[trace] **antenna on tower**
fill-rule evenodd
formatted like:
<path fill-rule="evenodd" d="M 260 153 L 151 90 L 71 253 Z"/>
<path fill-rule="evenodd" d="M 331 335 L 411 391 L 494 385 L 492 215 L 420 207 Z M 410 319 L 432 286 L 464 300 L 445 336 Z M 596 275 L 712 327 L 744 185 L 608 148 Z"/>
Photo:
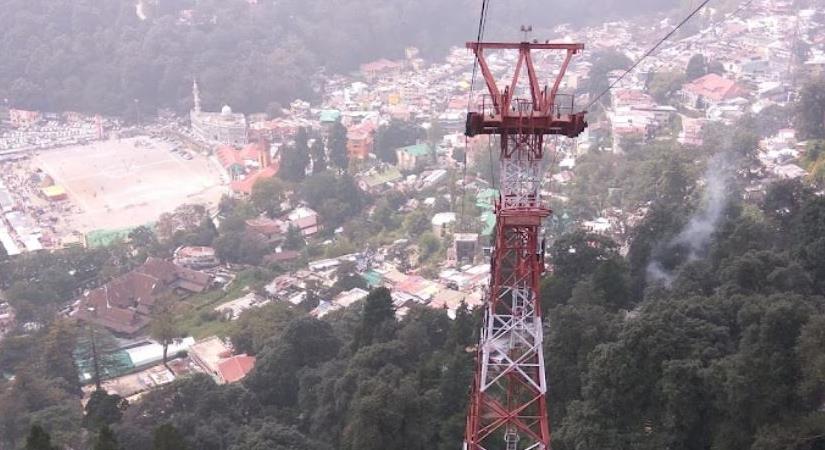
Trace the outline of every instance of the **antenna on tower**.
<path fill-rule="evenodd" d="M 522 41 L 523 42 L 529 42 L 530 38 L 530 34 L 533 30 L 532 25 L 521 25 L 521 26 L 520 30 L 523 36 Z"/>

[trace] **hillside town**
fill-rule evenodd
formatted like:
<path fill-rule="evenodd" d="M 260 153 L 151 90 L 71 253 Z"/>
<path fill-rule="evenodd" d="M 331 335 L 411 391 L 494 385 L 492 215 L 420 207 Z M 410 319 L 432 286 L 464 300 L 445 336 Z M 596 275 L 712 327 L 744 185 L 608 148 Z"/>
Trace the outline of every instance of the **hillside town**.
<path fill-rule="evenodd" d="M 345 133 L 346 165 L 337 171 L 349 175 L 369 203 L 362 211 L 375 220 L 382 214 L 378 200 L 398 197 L 398 224 L 416 214 L 424 218 L 417 237 L 381 236 L 380 242 L 351 242 L 348 237 L 359 224 L 333 222 L 299 195 L 300 187 L 288 188 L 274 213 L 244 217 L 240 227 L 268 248 L 259 264 L 226 261 L 217 246 L 179 245 L 168 259 L 150 256 L 141 264 L 109 279 L 95 281 L 69 300 L 61 315 L 106 329 L 118 338 L 120 367 L 110 373 L 103 385 L 108 392 L 130 399 L 192 372 L 204 372 L 220 383 L 236 383 L 253 369 L 257 357 L 237 352 L 224 330 L 246 313 L 278 302 L 295 306 L 318 318 L 341 312 L 365 299 L 372 288 L 388 287 L 396 314 L 401 318 L 417 305 L 446 311 L 453 319 L 460 309 L 481 306 L 490 275 L 489 255 L 498 193 L 490 153 L 498 150 L 487 138 L 464 136 L 466 113 L 485 101 L 474 78 L 473 56 L 466 48 L 453 48 L 443 61 L 425 61 L 412 46 L 397 60 L 382 59 L 362 65 L 357 73 L 325 78 L 318 104 L 298 99 L 275 113 L 243 114 L 224 104 L 210 112 L 202 102 L 203 80 L 192 80 L 192 111 L 180 118 L 168 112 L 133 125 L 116 118 L 4 108 L 0 147 L 0 243 L 9 257 L 76 247 L 94 248 L 135 239 L 137 229 L 171 227 L 169 235 L 205 220 L 218 229 L 229 219 L 219 206 L 225 201 L 254 199 L 257 185 L 284 177 L 289 152 L 301 138 L 308 148 L 320 142 L 329 158 L 335 133 Z M 588 130 L 576 140 L 547 142 L 555 164 L 546 174 L 543 194 L 557 214 L 544 233 L 549 246 L 562 231 L 582 230 L 612 238 L 626 251 L 632 229 L 644 219 L 648 205 L 604 205 L 588 217 L 575 213 L 568 203 L 578 179 L 577 162 L 591 152 L 609 152 L 619 158 L 642 145 L 674 141 L 688 149 L 703 145 L 704 130 L 716 124 L 733 125 L 739 119 L 776 107 L 788 108 L 800 88 L 790 73 L 825 73 L 825 24 L 816 22 L 825 10 L 797 10 L 787 1 L 755 1 L 746 15 L 705 10 L 701 29 L 685 36 L 676 35 L 632 72 L 612 68 L 605 76 L 612 88 L 604 96 L 584 89 L 598 64 L 594 55 L 612 51 L 634 61 L 675 25 L 669 19 L 654 23 L 616 22 L 580 29 L 561 25 L 539 40 L 588 43 L 586 51 L 569 66 L 557 108 L 591 109 Z M 807 148 L 794 129 L 786 127 L 759 142 L 749 193 L 758 198 L 772 180 L 809 178 L 812 167 L 802 162 Z M 193 306 L 177 319 L 201 322 L 170 343 L 157 342 L 149 331 L 167 299 Z M 394 123 L 412 123 L 423 131 L 412 141 L 390 149 L 381 141 L 382 131 Z M 0 297 L 0 336 L 18 326 L 37 327 L 36 323 L 16 323 L 14 309 Z M 515 61 L 508 55 L 489 56 L 491 73 L 504 78 Z M 53 162 L 63 153 L 101 155 L 77 167 Z M 254 286 L 244 284 L 245 276 L 257 266 L 279 268 Z M 550 54 L 536 62 L 540 71 L 560 65 L 561 57 Z M 176 178 L 201 184 L 171 200 L 183 188 L 173 183 Z M 89 362 L 78 357 L 85 384 L 93 381 Z M 188 203 L 202 208 L 193 219 L 184 218 Z M 306 176 L 314 175 L 315 160 L 302 166 Z M 100 164 L 98 174 L 88 174 L 88 164 Z"/>

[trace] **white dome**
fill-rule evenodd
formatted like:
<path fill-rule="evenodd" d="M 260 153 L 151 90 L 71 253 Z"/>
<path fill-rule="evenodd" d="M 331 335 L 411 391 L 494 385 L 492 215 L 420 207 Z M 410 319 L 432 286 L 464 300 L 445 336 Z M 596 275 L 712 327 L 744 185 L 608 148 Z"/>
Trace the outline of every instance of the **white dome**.
<path fill-rule="evenodd" d="M 230 106 L 226 105 L 224 105 L 221 110 L 221 114 L 227 116 L 232 114 L 232 110 Z"/>

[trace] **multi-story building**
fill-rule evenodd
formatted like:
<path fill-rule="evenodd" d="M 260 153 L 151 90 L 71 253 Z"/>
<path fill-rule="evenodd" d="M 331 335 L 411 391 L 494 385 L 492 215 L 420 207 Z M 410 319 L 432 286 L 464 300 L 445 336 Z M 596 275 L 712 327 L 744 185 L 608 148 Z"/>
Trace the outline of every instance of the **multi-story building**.
<path fill-rule="evenodd" d="M 183 246 L 174 251 L 174 263 L 180 266 L 196 270 L 214 267 L 220 264 L 220 262 L 216 255 L 215 249 L 211 247 L 193 246 Z"/>
<path fill-rule="evenodd" d="M 194 106 L 190 113 L 191 128 L 194 135 L 200 140 L 206 142 L 212 142 L 236 146 L 244 145 L 248 142 L 246 117 L 242 114 L 234 113 L 229 105 L 224 105 L 221 112 L 202 112 L 198 85 L 196 80 L 193 84 L 193 92 Z"/>

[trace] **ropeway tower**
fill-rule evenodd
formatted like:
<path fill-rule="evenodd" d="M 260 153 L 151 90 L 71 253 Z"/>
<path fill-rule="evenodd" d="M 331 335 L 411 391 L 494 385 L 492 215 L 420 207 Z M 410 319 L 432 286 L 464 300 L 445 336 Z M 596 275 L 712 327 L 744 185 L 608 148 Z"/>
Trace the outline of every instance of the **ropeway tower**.
<path fill-rule="evenodd" d="M 473 51 L 489 92 L 474 111 L 467 113 L 466 136 L 486 134 L 500 136 L 500 195 L 496 205 L 496 223 L 489 289 L 485 297 L 483 326 L 477 351 L 475 374 L 467 417 L 464 450 L 549 450 L 551 438 L 547 407 L 547 385 L 542 346 L 543 331 L 539 292 L 540 279 L 544 271 L 544 242 L 540 238 L 542 223 L 552 212 L 541 199 L 541 186 L 545 168 L 544 139 L 546 135 L 578 136 L 586 127 L 585 113 L 574 111 L 573 96 L 563 96 L 558 93 L 561 82 L 572 58 L 584 48 L 583 44 L 553 43 L 506 43 L 470 42 L 466 46 Z M 518 57 L 512 81 L 501 90 L 485 58 L 485 50 L 518 51 Z M 533 51 L 564 51 L 562 63 L 551 88 L 541 87 L 532 56 Z M 516 98 L 522 71 L 526 71 L 528 98 Z"/>

